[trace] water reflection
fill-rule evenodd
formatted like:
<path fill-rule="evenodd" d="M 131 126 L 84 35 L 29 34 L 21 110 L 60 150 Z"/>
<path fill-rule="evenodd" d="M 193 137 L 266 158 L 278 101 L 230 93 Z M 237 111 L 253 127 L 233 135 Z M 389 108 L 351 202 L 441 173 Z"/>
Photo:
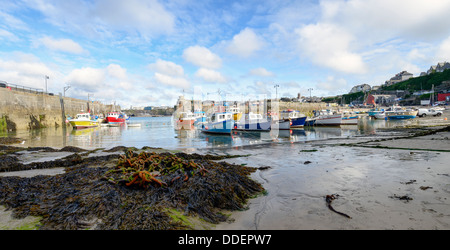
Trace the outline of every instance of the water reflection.
<path fill-rule="evenodd" d="M 116 146 L 124 146 L 141 148 L 145 146 L 173 149 L 191 149 L 210 147 L 229 147 L 276 142 L 283 143 L 351 137 L 361 135 L 376 135 L 380 129 L 400 125 L 404 125 L 409 122 L 403 120 L 393 121 L 377 120 L 366 117 L 359 119 L 358 125 L 347 125 L 339 127 L 306 127 L 302 129 L 298 129 L 262 132 L 233 131 L 231 136 L 227 135 L 211 135 L 202 133 L 199 129 L 191 128 L 186 128 L 177 129 L 173 123 L 170 117 L 133 117 L 130 123 L 139 124 L 137 127 L 124 125 L 117 127 L 100 127 L 81 130 L 74 130 L 70 128 L 47 128 L 30 131 L 18 131 L 12 134 L 4 134 L 3 136 L 19 137 L 25 141 L 21 146 L 37 147 L 45 146 L 61 148 L 65 146 L 75 146 L 89 149 L 98 148 L 110 148 Z"/>

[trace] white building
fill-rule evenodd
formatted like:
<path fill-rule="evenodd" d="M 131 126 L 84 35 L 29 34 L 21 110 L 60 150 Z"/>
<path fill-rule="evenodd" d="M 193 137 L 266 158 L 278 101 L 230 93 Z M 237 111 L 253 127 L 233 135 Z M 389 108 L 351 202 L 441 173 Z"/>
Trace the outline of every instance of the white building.
<path fill-rule="evenodd" d="M 413 74 L 406 71 L 403 71 L 397 74 L 389 80 L 385 82 L 385 85 L 388 86 L 401 82 L 405 81 L 413 77 Z"/>

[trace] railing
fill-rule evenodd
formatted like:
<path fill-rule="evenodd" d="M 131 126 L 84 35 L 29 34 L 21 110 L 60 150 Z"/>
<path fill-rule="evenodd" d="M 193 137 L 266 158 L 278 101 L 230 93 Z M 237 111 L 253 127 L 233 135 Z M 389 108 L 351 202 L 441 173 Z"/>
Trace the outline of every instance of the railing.
<path fill-rule="evenodd" d="M 41 89 L 33 88 L 20 85 L 19 85 L 8 83 L 4 81 L 0 81 L 0 87 L 7 88 L 11 90 L 21 91 L 24 92 L 38 94 L 44 94 L 45 92 Z M 52 93 L 47 93 L 50 94 Z"/>

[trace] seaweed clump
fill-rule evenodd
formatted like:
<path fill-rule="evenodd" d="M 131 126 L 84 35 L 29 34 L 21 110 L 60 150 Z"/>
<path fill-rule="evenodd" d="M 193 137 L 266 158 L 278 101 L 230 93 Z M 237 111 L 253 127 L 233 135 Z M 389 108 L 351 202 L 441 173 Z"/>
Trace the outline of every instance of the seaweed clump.
<path fill-rule="evenodd" d="M 153 153 L 144 153 L 138 154 L 129 151 L 120 156 L 113 168 L 99 161 L 91 162 L 82 161 L 66 169 L 64 174 L 53 176 L 36 176 L 31 178 L 9 177 L 0 177 L 0 203 L 13 210 L 14 216 L 20 218 L 30 215 L 42 217 L 40 229 L 82 229 L 86 228 L 105 229 L 152 229 L 156 230 L 179 229 L 188 229 L 192 226 L 173 219 L 169 211 L 177 210 L 189 216 L 197 216 L 211 223 L 217 223 L 228 219 L 219 209 L 240 210 L 245 208 L 246 200 L 264 190 L 260 184 L 249 178 L 250 173 L 255 172 L 255 168 L 208 160 L 198 156 L 188 159 L 168 153 L 157 154 Z"/>

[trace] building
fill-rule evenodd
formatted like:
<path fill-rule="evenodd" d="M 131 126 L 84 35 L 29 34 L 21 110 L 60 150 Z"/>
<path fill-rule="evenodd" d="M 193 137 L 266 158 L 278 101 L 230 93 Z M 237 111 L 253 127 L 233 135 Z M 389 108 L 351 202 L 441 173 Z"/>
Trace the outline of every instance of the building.
<path fill-rule="evenodd" d="M 360 85 L 354 86 L 349 93 L 350 94 L 360 92 L 366 92 L 371 91 L 371 86 L 367 84 L 362 84 Z"/>
<path fill-rule="evenodd" d="M 450 69 L 450 63 L 448 62 L 440 62 L 436 65 L 432 65 L 428 71 L 427 72 L 428 75 L 434 73 L 438 72 L 442 72 L 447 69 Z"/>
<path fill-rule="evenodd" d="M 397 74 L 389 80 L 385 82 L 385 86 L 389 86 L 397 83 L 405 81 L 413 77 L 413 74 L 406 71 L 403 71 Z"/>

